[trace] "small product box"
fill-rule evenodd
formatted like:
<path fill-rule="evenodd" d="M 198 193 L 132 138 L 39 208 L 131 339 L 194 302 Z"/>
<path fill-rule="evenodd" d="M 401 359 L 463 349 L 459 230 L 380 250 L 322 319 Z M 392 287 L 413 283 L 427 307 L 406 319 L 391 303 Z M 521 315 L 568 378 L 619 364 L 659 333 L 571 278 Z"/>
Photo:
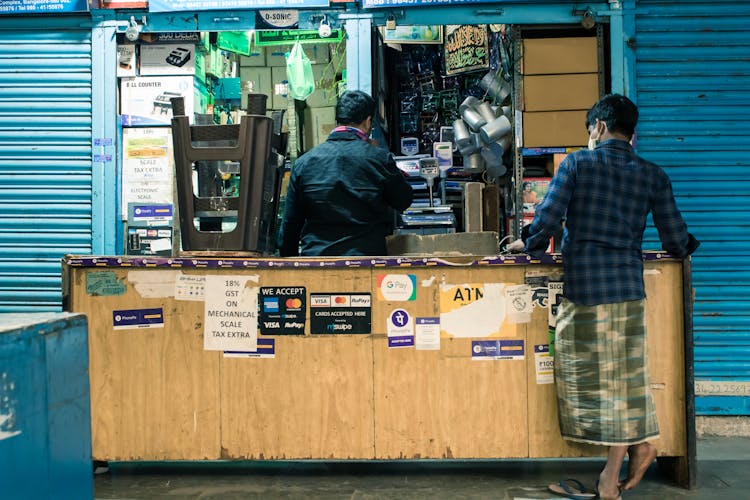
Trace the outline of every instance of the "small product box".
<path fill-rule="evenodd" d="M 117 46 L 117 56 L 118 64 L 116 74 L 117 77 L 136 77 L 136 48 L 135 44 L 121 44 Z"/>
<path fill-rule="evenodd" d="M 304 144 L 305 150 L 309 150 L 321 143 L 326 141 L 327 137 L 336 126 L 335 107 L 325 107 L 323 108 L 307 108 L 304 113 L 305 122 L 304 127 Z"/>
<path fill-rule="evenodd" d="M 122 126 L 138 126 L 171 125 L 172 111 L 171 98 L 183 96 L 186 116 L 192 118 L 194 111 L 194 76 L 169 76 L 167 77 L 146 77 L 124 78 L 120 80 L 120 97 L 122 122 Z"/>
<path fill-rule="evenodd" d="M 240 58 L 240 67 L 262 67 L 266 66 L 266 58 L 265 51 L 263 47 L 251 46 L 249 55 L 242 55 Z"/>
<path fill-rule="evenodd" d="M 143 44 L 140 46 L 139 75 L 144 76 L 173 75 L 195 75 L 195 44 L 183 43 L 185 44 L 157 44 L 147 45 Z"/>
<path fill-rule="evenodd" d="M 272 72 L 272 86 L 271 107 L 274 109 L 286 109 L 288 104 L 288 99 L 289 85 L 287 77 L 286 66 L 283 67 L 277 66 L 271 68 Z"/>
<path fill-rule="evenodd" d="M 522 190 L 523 200 L 523 211 L 525 215 L 533 215 L 535 212 L 535 207 L 541 203 L 549 188 L 551 178 L 541 177 L 525 177 L 523 180 Z"/>

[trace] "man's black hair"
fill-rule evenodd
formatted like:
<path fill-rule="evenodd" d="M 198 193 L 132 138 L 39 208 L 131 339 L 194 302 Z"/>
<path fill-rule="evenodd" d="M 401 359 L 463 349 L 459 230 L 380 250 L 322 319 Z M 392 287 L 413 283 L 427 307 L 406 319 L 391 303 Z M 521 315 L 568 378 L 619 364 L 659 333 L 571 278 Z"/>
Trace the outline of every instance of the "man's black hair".
<path fill-rule="evenodd" d="M 597 119 L 606 123 L 608 130 L 612 133 L 619 133 L 631 138 L 635 131 L 639 116 L 638 108 L 631 100 L 626 97 L 619 94 L 610 94 L 601 98 L 588 112 L 586 118 L 586 125 L 587 131 L 590 127 L 595 125 Z"/>
<path fill-rule="evenodd" d="M 376 104 L 373 98 L 365 92 L 358 90 L 344 92 L 339 98 L 336 108 L 336 122 L 340 125 L 360 125 L 366 118 L 374 116 Z"/>

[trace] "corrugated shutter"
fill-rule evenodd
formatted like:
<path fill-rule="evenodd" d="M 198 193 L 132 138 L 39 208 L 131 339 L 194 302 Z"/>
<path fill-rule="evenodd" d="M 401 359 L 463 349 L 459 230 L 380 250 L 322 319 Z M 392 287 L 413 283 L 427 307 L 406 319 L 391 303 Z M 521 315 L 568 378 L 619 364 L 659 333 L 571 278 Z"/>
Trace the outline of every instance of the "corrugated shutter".
<path fill-rule="evenodd" d="M 742 0 L 672 2 L 640 0 L 636 3 L 636 87 L 641 116 L 638 132 L 638 150 L 645 157 L 665 167 L 672 180 L 679 205 L 692 232 L 703 242 L 693 261 L 693 278 L 696 297 L 694 323 L 696 381 L 716 381 L 737 382 L 728 393 L 720 391 L 696 398 L 697 414 L 750 414 L 750 400 L 747 396 L 750 378 L 750 3 Z M 648 234 L 652 244 L 657 241 L 657 234 L 652 229 Z"/>
<path fill-rule="evenodd" d="M 35 18 L 36 29 L 17 29 L 20 21 L 18 17 L 0 17 L 0 312 L 17 311 L 56 311 L 61 309 L 61 257 L 66 253 L 92 253 L 92 182 L 91 29 L 60 29 L 48 18 Z"/>

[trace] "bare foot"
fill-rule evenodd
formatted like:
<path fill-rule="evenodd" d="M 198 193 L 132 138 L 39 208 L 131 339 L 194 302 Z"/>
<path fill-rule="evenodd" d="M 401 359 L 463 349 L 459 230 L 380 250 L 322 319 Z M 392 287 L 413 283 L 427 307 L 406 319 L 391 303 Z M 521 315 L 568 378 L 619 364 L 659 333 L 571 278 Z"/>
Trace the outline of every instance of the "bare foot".
<path fill-rule="evenodd" d="M 596 487 L 596 491 L 597 495 L 600 500 L 616 500 L 621 498 L 621 491 L 616 479 L 615 477 L 610 478 L 603 471 L 599 477 Z"/>
<path fill-rule="evenodd" d="M 629 458 L 628 465 L 628 476 L 621 486 L 622 490 L 631 490 L 639 483 L 650 466 L 655 459 L 657 454 L 656 448 L 651 443 L 642 443 L 632 447 L 632 451 L 628 454 Z"/>

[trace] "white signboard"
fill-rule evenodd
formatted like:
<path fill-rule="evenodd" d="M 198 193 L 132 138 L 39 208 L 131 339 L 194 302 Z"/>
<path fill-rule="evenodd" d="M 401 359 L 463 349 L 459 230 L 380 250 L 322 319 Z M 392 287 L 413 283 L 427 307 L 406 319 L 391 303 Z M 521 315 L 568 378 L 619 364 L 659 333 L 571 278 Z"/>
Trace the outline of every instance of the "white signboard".
<path fill-rule="evenodd" d="M 204 350 L 233 351 L 253 351 L 257 349 L 258 311 L 258 301 L 259 287 L 247 287 L 247 282 L 251 280 L 251 276 L 227 275 L 206 275 L 205 290 Z"/>
<path fill-rule="evenodd" d="M 162 127 L 150 127 L 146 128 L 123 128 L 122 193 L 122 219 L 127 220 L 129 203 L 137 203 L 143 205 L 173 204 L 173 168 L 171 129 Z"/>

